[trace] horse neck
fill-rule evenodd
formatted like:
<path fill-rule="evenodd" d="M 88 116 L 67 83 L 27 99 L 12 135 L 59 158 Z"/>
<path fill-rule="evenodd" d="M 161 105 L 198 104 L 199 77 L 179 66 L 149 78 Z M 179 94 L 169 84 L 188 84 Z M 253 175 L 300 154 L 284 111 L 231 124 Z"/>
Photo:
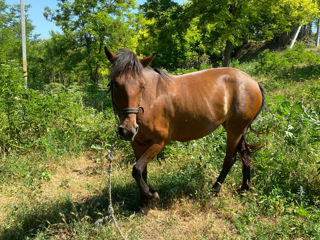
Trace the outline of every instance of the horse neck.
<path fill-rule="evenodd" d="M 147 70 L 150 72 L 147 72 L 147 80 L 149 87 L 148 86 L 148 91 L 153 99 L 157 98 L 160 95 L 166 94 L 171 91 L 169 90 L 171 89 L 170 85 L 174 83 L 171 82 L 171 80 L 164 79 L 160 74 L 152 70 Z"/>
<path fill-rule="evenodd" d="M 157 82 L 157 86 L 158 92 L 162 92 L 167 93 L 172 89 L 170 87 L 173 83 L 171 79 L 165 79 L 158 73 L 156 73 L 157 77 L 156 76 Z"/>

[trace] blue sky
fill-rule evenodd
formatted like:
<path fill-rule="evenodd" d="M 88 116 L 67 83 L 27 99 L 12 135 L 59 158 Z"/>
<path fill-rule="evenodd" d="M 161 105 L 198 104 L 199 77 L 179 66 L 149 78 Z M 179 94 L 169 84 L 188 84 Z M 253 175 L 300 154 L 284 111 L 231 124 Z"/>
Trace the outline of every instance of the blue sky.
<path fill-rule="evenodd" d="M 35 26 L 34 33 L 39 34 L 41 39 L 49 38 L 50 37 L 49 32 L 51 30 L 55 31 L 59 31 L 59 28 L 55 26 L 55 24 L 51 22 L 47 21 L 43 15 L 44 9 L 47 6 L 53 9 L 54 9 L 58 6 L 56 6 L 57 1 L 53 0 L 24 0 L 24 4 L 27 5 L 31 5 L 27 13 L 32 22 L 33 25 Z M 6 4 L 19 4 L 20 6 L 20 0 L 5 0 Z"/>
<path fill-rule="evenodd" d="M 46 6 L 47 6 L 52 9 L 56 9 L 57 7 L 57 1 L 53 0 L 24 0 L 24 4 L 27 5 L 27 4 L 32 6 L 31 7 L 28 11 L 28 14 L 32 22 L 32 23 L 35 27 L 34 32 L 35 34 L 39 34 L 41 39 L 51 38 L 50 37 L 49 31 L 59 31 L 60 29 L 53 23 L 46 20 L 43 15 L 44 10 Z M 15 4 L 20 4 L 20 0 L 5 0 L 6 4 L 10 5 Z M 145 0 L 136 0 L 138 4 L 145 2 Z M 174 0 L 177 2 L 181 4 L 185 0 Z"/>

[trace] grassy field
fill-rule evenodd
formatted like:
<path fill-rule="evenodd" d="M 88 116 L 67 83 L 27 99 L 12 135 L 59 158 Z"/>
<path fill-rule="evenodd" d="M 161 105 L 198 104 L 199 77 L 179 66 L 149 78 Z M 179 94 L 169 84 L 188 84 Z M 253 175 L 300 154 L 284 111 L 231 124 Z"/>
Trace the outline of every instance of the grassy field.
<path fill-rule="evenodd" d="M 320 60 L 318 55 L 300 49 L 290 52 L 279 53 L 266 52 L 254 61 L 243 63 L 234 62 L 233 66 L 241 69 L 250 74 L 263 85 L 266 91 L 267 106 L 252 127 L 256 129 L 269 128 L 269 133 L 262 135 L 249 134 L 248 139 L 249 143 L 259 143 L 264 147 L 253 155 L 253 169 L 252 190 L 241 195 L 237 193 L 242 177 L 240 161 L 237 161 L 227 178 L 219 197 L 213 197 L 211 188 L 221 169 L 225 148 L 225 134 L 222 128 L 217 129 L 214 133 L 202 139 L 185 143 L 174 142 L 166 147 L 148 166 L 149 182 L 160 193 L 161 201 L 152 204 L 142 212 L 135 212 L 138 201 L 138 190 L 131 174 L 134 158 L 128 143 L 116 140 L 114 132 L 115 121 L 109 104 L 97 110 L 90 110 L 95 104 L 84 97 L 78 97 L 83 107 L 73 113 L 82 121 L 74 120 L 79 128 L 72 127 L 68 141 L 54 145 L 46 144 L 56 139 L 47 134 L 37 148 L 27 151 L 13 151 L 8 154 L 3 153 L 0 164 L 0 239 L 120 239 L 111 221 L 100 227 L 95 227 L 95 221 L 106 214 L 108 210 L 107 185 L 108 163 L 104 156 L 110 149 L 111 142 L 116 141 L 112 190 L 115 214 L 123 231 L 129 239 L 308 239 L 320 239 Z M 67 147 L 62 151 L 57 151 L 71 142 L 77 147 Z"/>

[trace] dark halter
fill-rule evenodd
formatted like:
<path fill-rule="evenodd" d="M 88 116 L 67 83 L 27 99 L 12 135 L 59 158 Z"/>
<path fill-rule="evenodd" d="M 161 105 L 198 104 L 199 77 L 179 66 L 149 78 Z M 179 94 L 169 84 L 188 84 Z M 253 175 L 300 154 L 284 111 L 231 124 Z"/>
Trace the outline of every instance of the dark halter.
<path fill-rule="evenodd" d="M 144 112 L 144 108 L 140 106 L 140 103 L 139 106 L 136 108 L 128 108 L 118 109 L 113 102 L 112 100 L 114 112 L 118 114 L 138 114 L 140 109 Z"/>

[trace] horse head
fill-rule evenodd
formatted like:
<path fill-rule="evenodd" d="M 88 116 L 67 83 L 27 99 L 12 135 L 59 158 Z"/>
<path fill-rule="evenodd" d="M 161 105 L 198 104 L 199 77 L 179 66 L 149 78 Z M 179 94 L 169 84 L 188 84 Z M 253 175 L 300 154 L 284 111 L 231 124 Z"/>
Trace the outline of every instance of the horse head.
<path fill-rule="evenodd" d="M 140 105 L 145 83 L 145 80 L 143 74 L 143 68 L 148 66 L 155 56 L 155 54 L 151 56 L 139 60 L 133 52 L 126 50 L 120 50 L 117 55 L 105 47 L 105 52 L 108 59 L 112 64 L 112 68 L 110 76 L 111 80 L 111 92 L 113 108 L 116 115 L 117 115 L 119 120 L 118 125 L 118 133 L 121 139 L 126 140 L 133 141 L 139 129 L 139 125 L 137 123 L 137 115 L 142 111 L 144 111 L 142 106 Z"/>

